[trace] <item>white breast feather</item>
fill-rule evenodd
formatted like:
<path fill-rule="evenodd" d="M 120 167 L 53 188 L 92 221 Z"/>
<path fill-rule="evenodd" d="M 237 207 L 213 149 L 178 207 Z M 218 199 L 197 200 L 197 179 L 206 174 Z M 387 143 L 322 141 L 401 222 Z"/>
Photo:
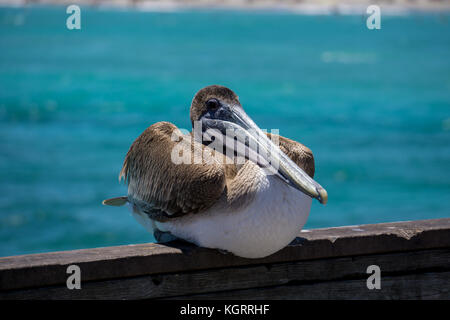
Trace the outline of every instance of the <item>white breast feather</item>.
<path fill-rule="evenodd" d="M 206 212 L 199 214 L 192 214 L 175 220 L 162 223 L 158 222 L 150 223 L 137 220 L 149 229 L 155 226 L 162 231 L 169 231 L 175 236 L 191 242 L 203 247 L 226 250 L 238 256 L 249 258 L 258 258 L 267 256 L 276 252 L 286 246 L 299 235 L 300 231 L 306 222 L 311 208 L 312 198 L 289 186 L 278 178 L 274 176 L 266 176 L 262 169 L 256 178 L 260 180 L 258 192 L 252 202 L 240 209 L 233 211 L 219 203 Z"/>

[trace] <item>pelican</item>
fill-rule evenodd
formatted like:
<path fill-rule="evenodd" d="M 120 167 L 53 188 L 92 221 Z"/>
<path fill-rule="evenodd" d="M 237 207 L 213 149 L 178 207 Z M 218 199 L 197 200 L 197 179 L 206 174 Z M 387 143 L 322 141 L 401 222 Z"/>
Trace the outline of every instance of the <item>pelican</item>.
<path fill-rule="evenodd" d="M 288 245 L 298 234 L 308 219 L 313 197 L 323 204 L 327 202 L 327 192 L 313 179 L 315 168 L 313 154 L 309 148 L 300 143 L 278 135 L 263 132 L 245 112 L 236 94 L 225 86 L 211 85 L 198 91 L 191 102 L 190 115 L 193 131 L 184 133 L 170 122 L 159 122 L 150 126 L 134 141 L 126 155 L 119 177 L 128 183 L 128 195 L 105 200 L 102 204 L 116 206 L 128 204 L 135 219 L 154 235 L 158 242 L 164 242 L 179 238 L 202 247 L 218 249 L 245 258 L 261 258 L 273 254 Z M 228 139 L 230 131 L 236 136 Z"/>

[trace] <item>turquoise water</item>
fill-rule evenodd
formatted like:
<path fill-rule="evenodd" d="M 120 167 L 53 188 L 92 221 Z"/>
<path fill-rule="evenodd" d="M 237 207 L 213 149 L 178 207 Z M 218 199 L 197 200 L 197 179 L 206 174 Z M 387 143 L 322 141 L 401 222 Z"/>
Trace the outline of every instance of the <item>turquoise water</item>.
<path fill-rule="evenodd" d="M 313 228 L 405 220 L 450 217 L 450 14 L 436 15 L 382 16 L 382 30 L 368 31 L 363 16 L 305 16 L 286 13 L 268 13 L 212 11 L 160 13 L 82 8 L 82 31 L 66 30 L 65 7 L 39 8 L 0 8 L 0 256 L 59 250 L 148 242 L 154 240 L 131 216 L 125 208 L 102 207 L 101 202 L 104 198 L 126 194 L 126 188 L 116 180 L 124 157 L 133 140 L 148 126 L 157 121 L 168 120 L 183 128 L 189 128 L 188 107 L 196 90 L 210 84 L 223 84 L 235 90 L 247 112 L 262 129 L 279 128 L 282 135 L 301 141 L 313 150 L 316 160 L 316 178 L 329 192 L 329 203 L 324 207 L 315 200 L 306 228 Z"/>

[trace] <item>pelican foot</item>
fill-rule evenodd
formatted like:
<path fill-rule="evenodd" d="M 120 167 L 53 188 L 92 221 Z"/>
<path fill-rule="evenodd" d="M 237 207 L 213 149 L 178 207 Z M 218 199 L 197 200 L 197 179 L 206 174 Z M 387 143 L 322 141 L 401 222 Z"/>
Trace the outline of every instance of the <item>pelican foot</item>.
<path fill-rule="evenodd" d="M 174 241 L 180 239 L 178 238 L 170 233 L 171 232 L 164 232 L 157 229 L 156 228 L 153 234 L 158 243 L 164 243 Z"/>

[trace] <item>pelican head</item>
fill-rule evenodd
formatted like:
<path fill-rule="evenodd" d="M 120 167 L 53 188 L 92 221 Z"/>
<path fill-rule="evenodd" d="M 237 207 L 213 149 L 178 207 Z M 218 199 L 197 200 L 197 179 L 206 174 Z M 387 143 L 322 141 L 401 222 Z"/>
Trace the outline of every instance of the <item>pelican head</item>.
<path fill-rule="evenodd" d="M 326 204 L 328 196 L 326 190 L 299 167 L 270 140 L 245 112 L 239 101 L 238 96 L 231 90 L 223 86 L 213 85 L 204 88 L 197 92 L 191 104 L 190 117 L 192 124 L 199 122 L 201 125 L 202 135 L 200 137 L 202 143 L 207 144 L 210 140 L 207 133 L 212 129 L 221 133 L 223 143 L 226 149 L 231 145 L 234 149 L 234 153 L 253 161 L 263 167 L 269 168 L 286 183 L 311 197 L 316 198 L 321 204 Z M 193 133 L 197 140 L 200 138 Z M 232 132 L 230 141 L 230 132 Z M 238 147 L 239 143 L 242 148 Z"/>

